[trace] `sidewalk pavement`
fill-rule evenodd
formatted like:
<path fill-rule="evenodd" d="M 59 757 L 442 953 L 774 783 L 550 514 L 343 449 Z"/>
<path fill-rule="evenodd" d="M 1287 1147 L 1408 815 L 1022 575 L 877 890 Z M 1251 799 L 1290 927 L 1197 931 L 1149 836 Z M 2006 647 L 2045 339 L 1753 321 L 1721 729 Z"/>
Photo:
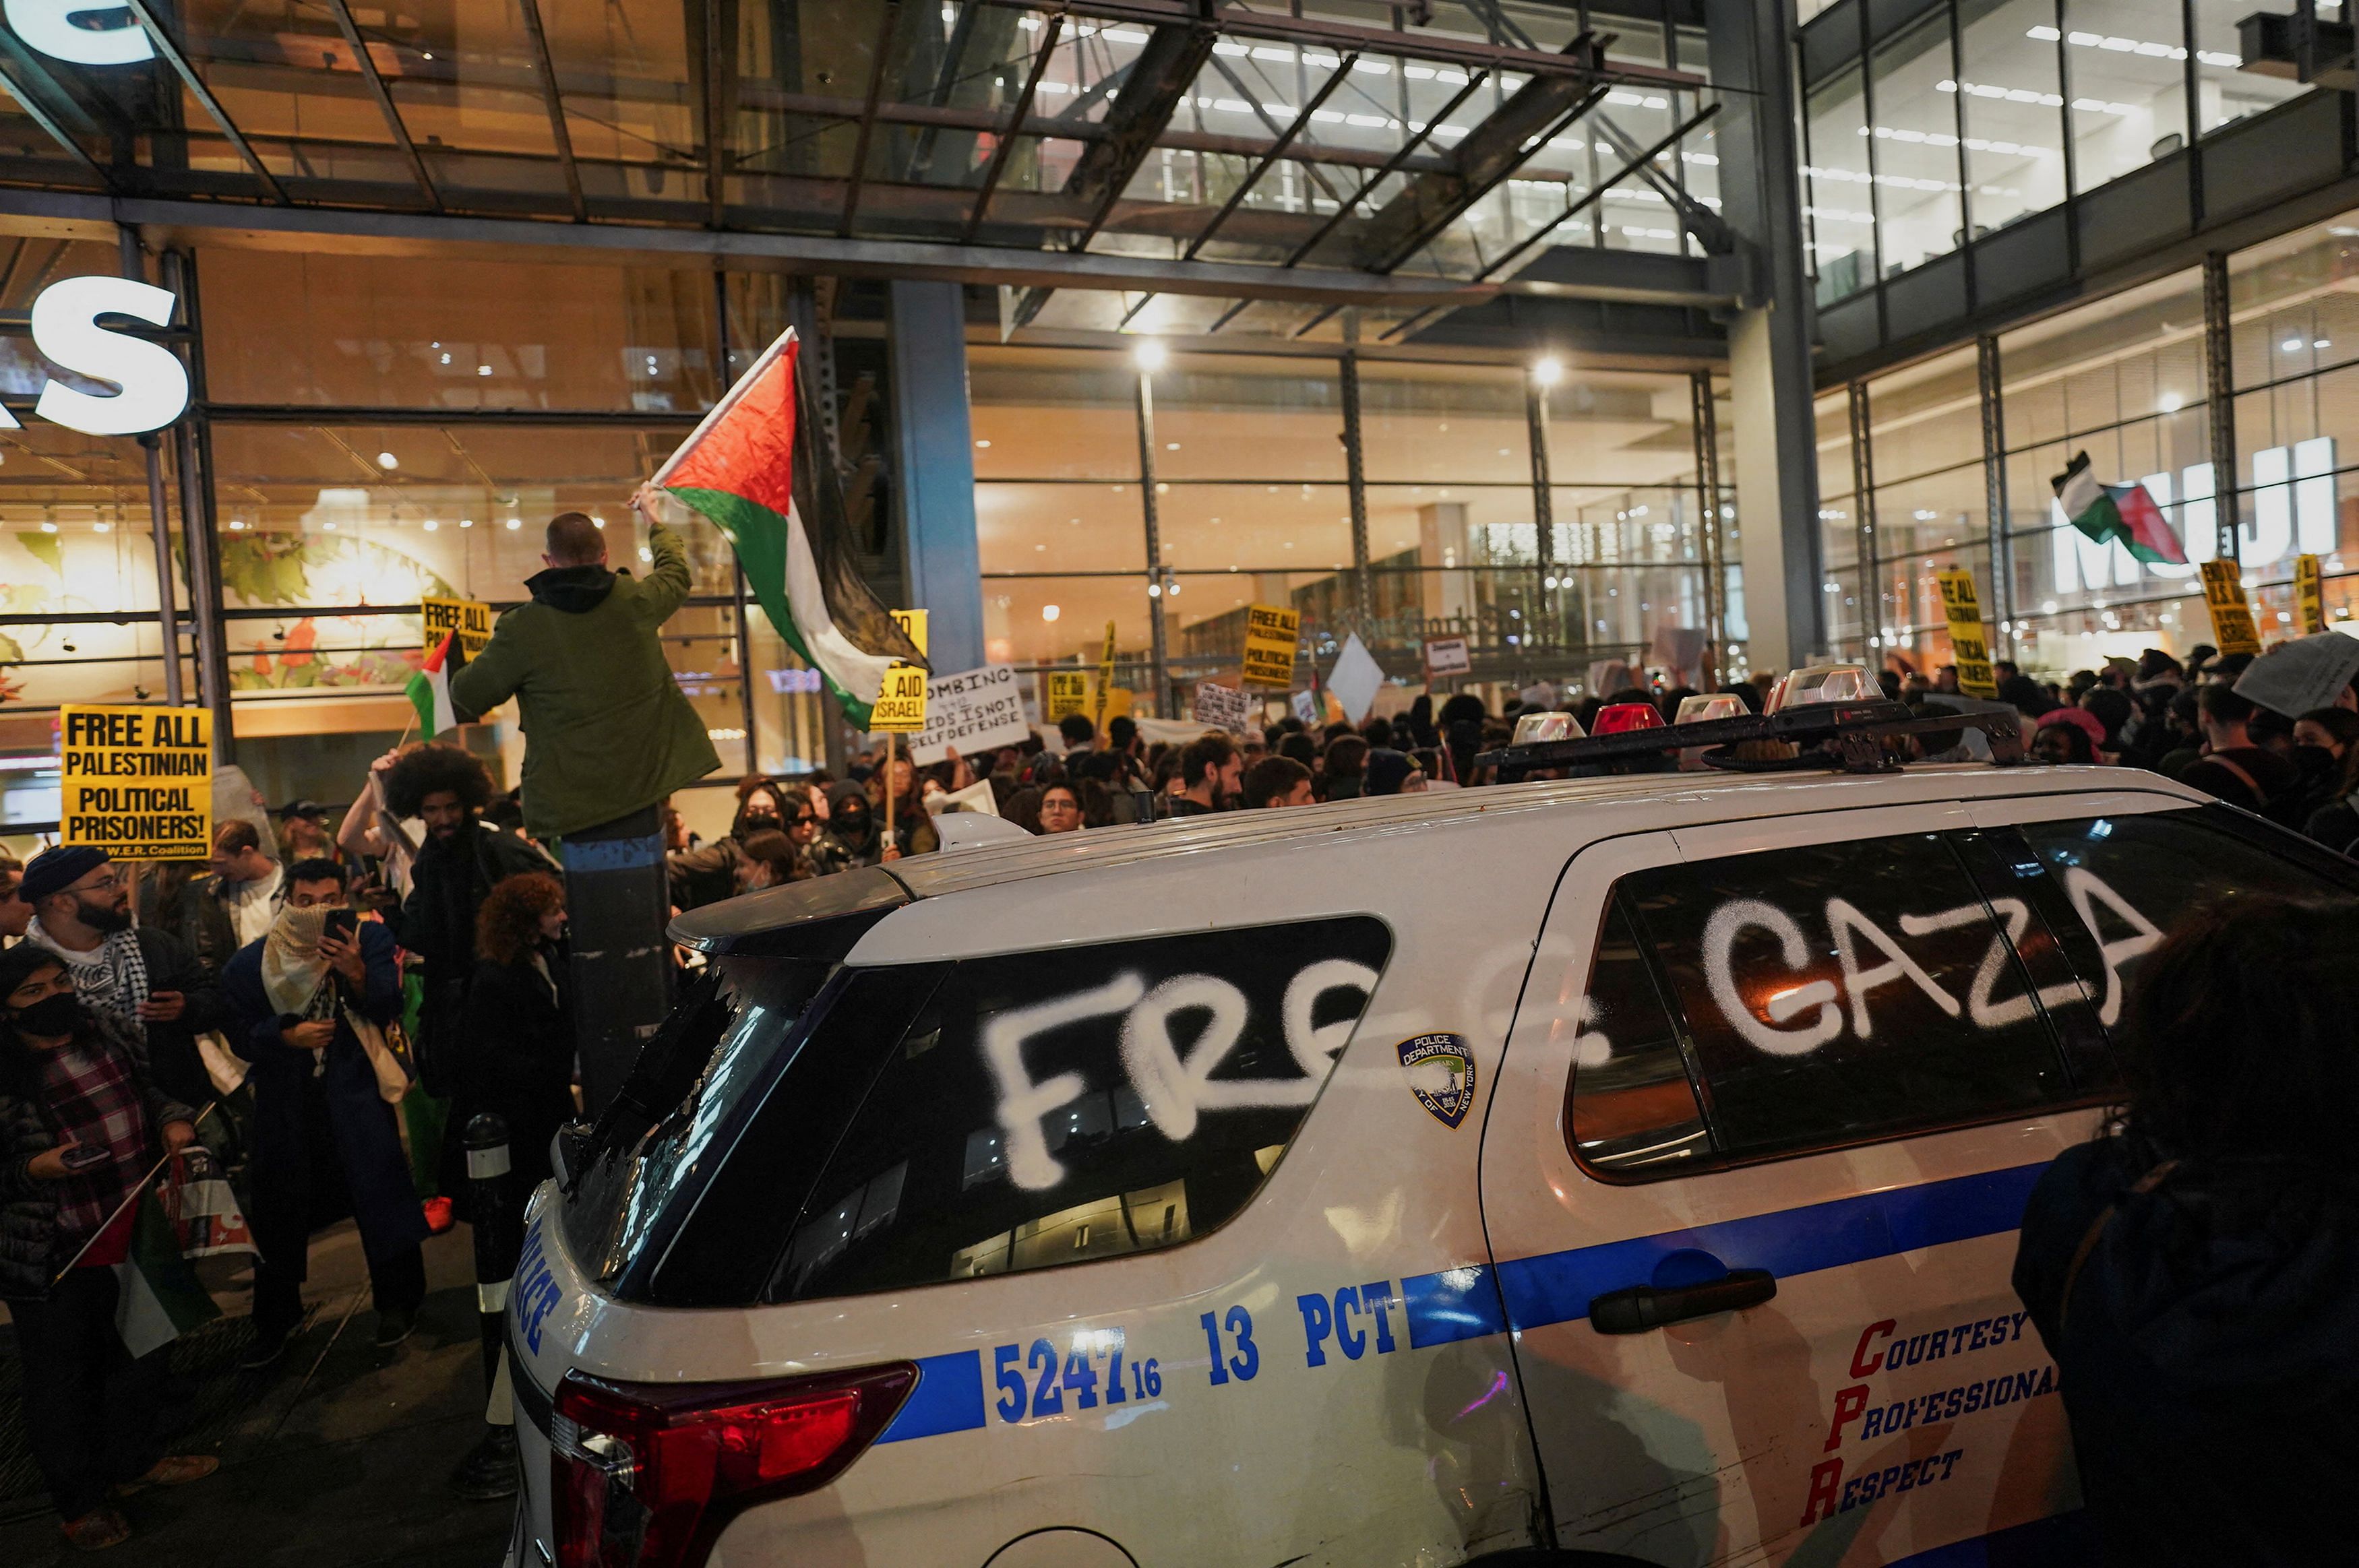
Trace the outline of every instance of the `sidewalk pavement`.
<path fill-rule="evenodd" d="M 388 1352 L 374 1348 L 375 1319 L 356 1231 L 348 1220 L 314 1238 L 305 1298 L 310 1315 L 276 1367 L 255 1373 L 237 1369 L 251 1333 L 242 1314 L 187 1336 L 174 1364 L 192 1380 L 188 1430 L 172 1450 L 220 1454 L 221 1472 L 188 1487 L 144 1491 L 122 1505 L 136 1532 L 128 1543 L 88 1559 L 67 1547 L 23 1447 L 12 1332 L 0 1363 L 0 1563 L 21 1568 L 93 1560 L 121 1568 L 358 1568 L 397 1563 L 419 1568 L 494 1568 L 508 1541 L 512 1504 L 462 1502 L 448 1488 L 450 1471 L 481 1437 L 485 1400 L 469 1229 L 462 1226 L 425 1244 L 429 1292 L 412 1338 Z M 242 1290 L 223 1302 L 243 1314 Z"/>

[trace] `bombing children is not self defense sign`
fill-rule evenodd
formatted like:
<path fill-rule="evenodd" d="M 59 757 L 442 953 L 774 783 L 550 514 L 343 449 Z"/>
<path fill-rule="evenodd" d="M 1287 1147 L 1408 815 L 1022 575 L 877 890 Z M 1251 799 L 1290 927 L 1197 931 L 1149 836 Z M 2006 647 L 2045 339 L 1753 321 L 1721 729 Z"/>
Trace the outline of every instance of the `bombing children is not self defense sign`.
<path fill-rule="evenodd" d="M 60 841 L 67 846 L 99 848 L 115 858 L 134 860 L 205 860 L 210 852 L 212 827 L 211 711 L 202 708 L 68 705 L 60 709 Z"/>

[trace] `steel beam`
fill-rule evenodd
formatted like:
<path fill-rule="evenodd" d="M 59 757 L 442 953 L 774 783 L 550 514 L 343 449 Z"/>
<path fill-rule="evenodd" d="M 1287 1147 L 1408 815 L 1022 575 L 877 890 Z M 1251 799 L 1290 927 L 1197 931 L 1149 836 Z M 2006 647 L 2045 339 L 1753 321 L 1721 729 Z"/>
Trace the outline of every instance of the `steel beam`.
<path fill-rule="evenodd" d="M 1358 54 L 1347 55 L 1267 151 L 1183 253 L 1184 258 L 1192 261 L 1269 169 L 1286 154 L 1331 96 L 1347 79 Z"/>
<path fill-rule="evenodd" d="M 695 265 L 869 277 L 932 277 L 984 284 L 1160 291 L 1194 296 L 1418 308 L 1441 304 L 1471 306 L 1506 293 L 1715 307 L 1735 298 L 1738 281 L 1724 259 L 1561 250 L 1549 255 L 1545 281 L 1470 283 L 1448 278 L 1383 276 L 1343 268 L 1303 267 L 914 241 L 711 231 L 701 228 L 571 223 L 539 220 L 108 197 L 87 192 L 0 190 L 0 231 L 11 215 L 42 234 L 113 243 L 116 223 L 136 223 L 160 242 L 227 243 L 292 254 L 449 254 L 451 245 L 466 246 L 484 260 L 591 260 L 668 267 Z"/>
<path fill-rule="evenodd" d="M 533 49 L 534 64 L 575 222 L 587 222 L 586 199 L 565 115 L 543 17 L 537 0 L 518 0 Z"/>
<path fill-rule="evenodd" d="M 354 57 L 370 93 L 408 165 L 422 195 L 435 211 L 444 211 L 443 203 L 383 79 L 365 45 L 346 0 L 325 0 Z"/>
<path fill-rule="evenodd" d="M 1632 154 L 1623 169 L 1567 206 L 1561 213 L 1473 275 L 1481 282 L 1498 274 L 1571 219 L 1603 199 L 1603 195 L 1635 170 L 1647 167 L 1653 157 L 1672 146 L 1718 112 L 1718 104 L 1710 105 L 1645 150 Z"/>
<path fill-rule="evenodd" d="M 708 205 L 711 226 L 723 227 L 725 216 L 730 132 L 736 116 L 738 0 L 703 0 L 701 14 L 704 34 L 703 99 Z"/>
<path fill-rule="evenodd" d="M 290 203 L 286 191 L 229 116 L 202 78 L 196 72 L 188 55 L 163 25 L 153 0 L 123 0 L 147 31 L 157 52 L 164 58 L 276 201 L 283 205 Z"/>
<path fill-rule="evenodd" d="M 838 229 L 839 237 L 849 239 L 853 233 L 883 82 L 887 68 L 889 53 L 900 14 L 900 0 L 886 0 L 882 9 Z"/>
<path fill-rule="evenodd" d="M 1400 148 L 1372 173 L 1321 229 L 1294 251 L 1283 265 L 1288 269 L 1299 265 L 1339 226 L 1343 223 L 1386 177 L 1405 168 L 1412 157 L 1459 106 L 1468 100 L 1488 79 L 1488 73 L 1478 71 L 1436 113 L 1422 130 L 1414 133 Z"/>
<path fill-rule="evenodd" d="M 80 140 L 81 134 L 95 137 L 99 131 L 76 101 L 62 89 L 37 57 L 5 29 L 0 29 L 0 76 L 10 95 L 35 123 L 109 190 L 119 189 L 107 169 L 97 162 Z"/>
<path fill-rule="evenodd" d="M 963 243 L 973 243 L 981 229 L 990 203 L 1019 137 L 1016 129 L 1027 121 L 1040 83 L 1059 45 L 1065 18 L 1061 12 L 1051 12 L 1045 26 L 1043 40 L 1007 120 L 1006 128 L 1000 131 L 962 238 Z"/>

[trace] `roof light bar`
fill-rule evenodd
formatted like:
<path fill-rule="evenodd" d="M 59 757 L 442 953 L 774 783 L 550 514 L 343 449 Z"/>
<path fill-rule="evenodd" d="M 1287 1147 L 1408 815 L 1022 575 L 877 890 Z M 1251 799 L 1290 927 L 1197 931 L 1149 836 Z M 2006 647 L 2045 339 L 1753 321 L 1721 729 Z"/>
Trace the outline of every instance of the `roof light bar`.
<path fill-rule="evenodd" d="M 2021 723 L 2013 711 L 1946 713 L 1920 719 L 1901 704 L 1878 697 L 1871 700 L 1820 700 L 1791 704 L 1780 712 L 1709 719 L 1673 726 L 1625 730 L 1582 739 L 1514 745 L 1477 755 L 1475 765 L 1495 767 L 1503 782 L 1513 782 L 1536 769 L 1571 768 L 1581 774 L 1615 771 L 1610 764 L 1658 758 L 1681 751 L 1701 750 L 1705 765 L 1732 772 L 1829 771 L 1866 773 L 1897 771 L 1901 763 L 1884 744 L 1889 738 L 1975 729 L 1988 735 L 1994 764 L 2009 766 L 2024 761 Z M 1741 756 L 1735 749 L 1752 742 L 1780 742 L 1777 756 Z"/>

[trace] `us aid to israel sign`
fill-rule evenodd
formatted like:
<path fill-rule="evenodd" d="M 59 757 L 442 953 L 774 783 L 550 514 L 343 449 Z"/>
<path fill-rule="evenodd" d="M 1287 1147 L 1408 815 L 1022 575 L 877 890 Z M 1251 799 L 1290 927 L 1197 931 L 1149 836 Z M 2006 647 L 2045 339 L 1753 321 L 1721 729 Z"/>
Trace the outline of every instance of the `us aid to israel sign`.
<path fill-rule="evenodd" d="M 178 356 L 167 347 L 98 324 L 103 316 L 128 317 L 158 328 L 170 325 L 177 302 L 169 291 L 131 279 L 98 276 L 63 279 L 37 296 L 30 313 L 30 330 L 36 349 L 52 364 L 87 381 L 114 387 L 113 394 L 88 392 L 52 379 L 44 385 L 34 411 L 39 417 L 86 434 L 103 436 L 143 434 L 170 425 L 189 405 L 189 375 Z M 18 419 L 0 406 L 0 428 L 21 428 Z"/>

